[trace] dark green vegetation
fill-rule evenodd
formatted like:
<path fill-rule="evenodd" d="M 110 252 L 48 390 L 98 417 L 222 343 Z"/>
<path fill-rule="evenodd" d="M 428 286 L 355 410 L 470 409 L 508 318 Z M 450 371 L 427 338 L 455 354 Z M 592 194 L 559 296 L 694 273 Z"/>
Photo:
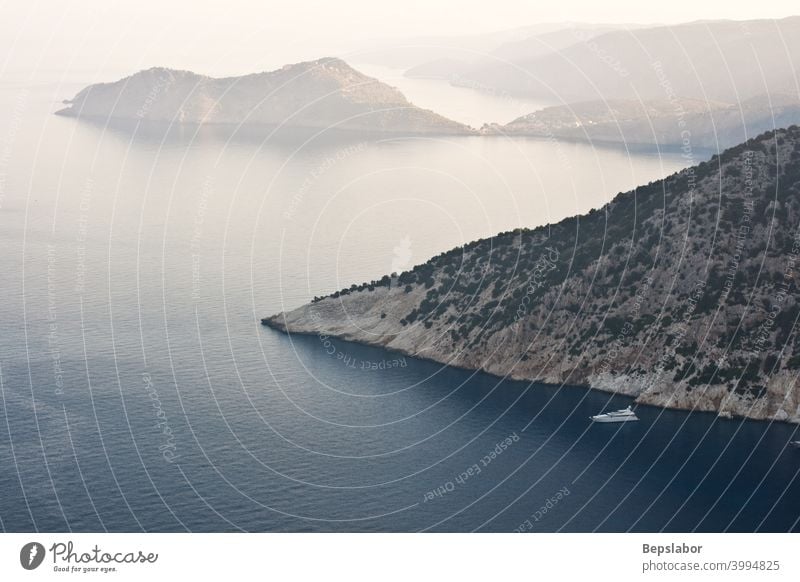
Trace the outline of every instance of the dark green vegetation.
<path fill-rule="evenodd" d="M 790 371 L 800 369 L 800 352 L 796 330 L 798 314 L 796 272 L 800 251 L 800 127 L 792 127 L 763 134 L 687 170 L 618 195 L 604 207 L 539 228 L 507 232 L 445 252 L 407 272 L 340 291 L 332 296 L 359 325 L 382 337 L 380 342 L 348 332 L 348 337 L 460 365 L 526 378 L 585 384 L 636 394 L 641 401 L 763 417 L 793 417 L 800 402 Z M 320 297 L 314 305 L 329 311 L 319 325 L 340 331 L 347 322 L 336 318 L 335 303 Z M 287 327 L 302 329 L 302 312 Z M 383 317 L 378 324 L 371 319 L 378 308 Z M 626 379 L 623 387 L 612 385 L 616 377 Z"/>

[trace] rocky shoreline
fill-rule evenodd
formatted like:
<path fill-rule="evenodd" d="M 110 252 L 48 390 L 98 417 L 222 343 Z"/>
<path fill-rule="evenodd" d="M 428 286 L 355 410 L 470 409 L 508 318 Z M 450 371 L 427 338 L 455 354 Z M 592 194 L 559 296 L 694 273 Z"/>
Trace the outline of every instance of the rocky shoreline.
<path fill-rule="evenodd" d="M 568 381 L 570 386 L 633 397 L 636 403 L 668 409 L 713 413 L 727 419 L 738 417 L 755 420 L 785 422 L 800 424 L 800 391 L 796 388 L 796 374 L 787 374 L 771 379 L 768 390 L 774 402 L 760 400 L 755 403 L 729 393 L 718 385 L 703 394 L 672 390 L 657 390 L 657 375 L 619 376 L 601 374 Z M 380 342 L 343 333 L 330 336 L 339 339 L 385 350 L 390 353 L 444 365 L 468 371 L 477 371 L 502 379 L 531 382 L 553 387 L 563 386 L 565 382 L 559 381 L 557 376 L 529 377 L 515 373 L 513 369 L 506 373 L 494 369 L 476 368 L 455 364 L 440 354 L 430 353 L 422 355 L 403 348 L 389 347 Z M 281 314 L 261 319 L 262 325 L 283 333 L 303 335 L 329 335 L 324 325 L 318 329 L 310 329 L 303 326 L 288 325 Z M 781 405 L 791 392 L 791 401 Z"/>
<path fill-rule="evenodd" d="M 603 208 L 544 227 L 507 232 L 448 251 L 409 271 L 344 289 L 300 307 L 262 320 L 262 324 L 287 333 L 323 334 L 453 366 L 513 379 L 579 386 L 632 396 L 640 404 L 717 413 L 721 416 L 800 423 L 800 340 L 797 323 L 800 319 L 797 270 L 800 265 L 800 127 L 792 127 L 763 134 L 701 164 L 616 197 Z"/>

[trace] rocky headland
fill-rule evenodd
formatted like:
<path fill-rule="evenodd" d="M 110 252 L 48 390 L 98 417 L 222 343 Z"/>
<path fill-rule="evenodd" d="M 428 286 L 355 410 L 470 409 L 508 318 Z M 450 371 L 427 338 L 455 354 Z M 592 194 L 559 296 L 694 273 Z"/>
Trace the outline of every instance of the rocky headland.
<path fill-rule="evenodd" d="M 285 332 L 333 336 L 447 364 L 516 379 L 578 385 L 630 395 L 640 403 L 758 419 L 800 422 L 800 339 L 797 332 L 798 316 L 797 270 L 800 257 L 800 128 L 794 126 L 760 135 L 688 169 L 617 196 L 604 207 L 542 227 L 507 232 L 445 252 L 412 270 L 341 290 L 296 309 L 262 319 L 263 324 Z"/>
<path fill-rule="evenodd" d="M 60 115 L 106 121 L 111 120 L 184 124 L 218 124 L 255 125 L 356 131 L 376 133 L 431 134 L 459 135 L 476 133 L 474 129 L 427 110 L 415 106 L 397 89 L 359 72 L 340 59 L 324 58 L 319 60 L 284 66 L 279 70 L 236 77 L 214 78 L 190 72 L 161 68 L 151 68 L 115 82 L 90 85 L 66 102 L 67 107 L 56 112 Z"/>

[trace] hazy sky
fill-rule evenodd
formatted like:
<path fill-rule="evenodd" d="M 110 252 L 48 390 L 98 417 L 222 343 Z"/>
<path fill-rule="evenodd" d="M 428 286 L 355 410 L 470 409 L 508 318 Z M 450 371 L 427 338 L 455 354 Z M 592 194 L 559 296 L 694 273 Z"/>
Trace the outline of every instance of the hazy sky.
<path fill-rule="evenodd" d="M 235 74 L 270 68 L 284 63 L 335 54 L 369 44 L 372 39 L 401 38 L 430 35 L 458 35 L 488 32 L 539 23 L 566 21 L 645 23 L 674 23 L 688 20 L 730 18 L 734 19 L 777 18 L 800 13 L 796 1 L 747 2 L 679 0 L 652 3 L 640 0 L 570 0 L 546 1 L 524 0 L 375 0 L 367 1 L 345 0 L 228 0 L 220 1 L 198 0 L 44 0 L 0 0 L 0 69 L 5 80 L 36 71 L 43 77 L 66 72 L 68 77 L 106 75 L 157 65 L 191 68 L 210 74 Z"/>

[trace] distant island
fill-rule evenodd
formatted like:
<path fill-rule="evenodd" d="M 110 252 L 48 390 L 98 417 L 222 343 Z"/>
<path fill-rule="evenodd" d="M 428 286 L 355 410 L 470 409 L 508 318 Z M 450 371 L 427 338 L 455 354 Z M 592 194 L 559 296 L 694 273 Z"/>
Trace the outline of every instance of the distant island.
<path fill-rule="evenodd" d="M 800 99 L 784 94 L 757 96 L 737 104 L 682 98 L 643 101 L 629 100 L 600 100 L 550 107 L 525 115 L 506 124 L 488 124 L 481 128 L 482 133 L 512 136 L 529 136 L 553 138 L 563 140 L 638 145 L 642 144 L 675 147 L 685 146 L 718 150 L 729 147 L 772 129 L 800 123 Z"/>
<path fill-rule="evenodd" d="M 633 396 L 638 403 L 759 419 L 800 422 L 800 348 L 797 273 L 800 257 L 800 128 L 794 126 L 760 135 L 698 165 L 618 196 L 602 208 L 546 226 L 507 232 L 448 251 L 411 270 L 338 291 L 292 311 L 263 318 L 263 324 L 288 333 L 325 334 L 455 366 L 522 380 L 580 385 Z"/>
<path fill-rule="evenodd" d="M 315 61 L 289 65 L 278 70 L 238 77 L 214 78 L 190 72 L 161 68 L 152 68 L 115 82 L 91 85 L 80 91 L 56 114 L 90 119 L 202 124 L 240 124 L 362 131 L 380 133 L 433 134 L 473 134 L 476 130 L 411 104 L 399 90 L 358 72 L 342 60 L 335 58 L 323 58 Z"/>
<path fill-rule="evenodd" d="M 720 150 L 772 128 L 800 123 L 800 99 L 791 93 L 760 94 L 739 102 L 727 102 L 672 95 L 656 99 L 613 99 L 575 102 L 534 111 L 505 124 L 486 123 L 480 131 L 413 104 L 397 89 L 357 71 L 339 58 L 326 58 L 285 66 L 279 70 L 236 77 L 213 78 L 186 71 L 155 67 L 114 82 L 88 85 L 55 114 L 102 121 L 147 122 L 174 124 L 224 124 L 240 126 L 282 127 L 290 131 L 299 128 L 384 134 L 431 135 L 493 135 L 542 137 L 600 143 L 681 146 L 689 140 L 693 147 Z M 591 33 L 603 38 L 610 34 L 602 29 L 571 29 L 542 35 L 503 47 L 496 52 L 510 57 L 524 53 L 544 52 L 542 47 L 557 46 Z M 459 66 L 446 60 L 429 63 L 430 67 L 449 68 Z M 685 75 L 674 79 L 683 82 Z M 486 89 L 482 84 L 473 89 Z"/>

